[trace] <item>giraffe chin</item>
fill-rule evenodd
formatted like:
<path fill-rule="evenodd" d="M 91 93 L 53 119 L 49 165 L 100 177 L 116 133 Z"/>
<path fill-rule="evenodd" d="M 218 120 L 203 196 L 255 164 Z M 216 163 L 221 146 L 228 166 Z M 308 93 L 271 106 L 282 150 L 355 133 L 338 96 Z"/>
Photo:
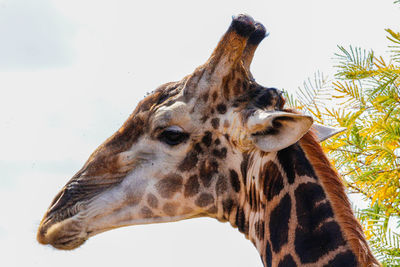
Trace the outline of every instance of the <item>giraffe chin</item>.
<path fill-rule="evenodd" d="M 40 244 L 46 245 L 50 245 L 57 249 L 64 250 L 71 250 L 77 248 L 83 244 L 89 237 L 89 233 L 83 230 L 82 225 L 77 219 L 70 218 L 63 221 L 50 225 L 41 225 L 37 235 L 37 239 Z"/>
<path fill-rule="evenodd" d="M 87 239 L 82 238 L 79 238 L 75 239 L 71 239 L 70 241 L 66 242 L 58 243 L 56 242 L 51 244 L 54 248 L 62 250 L 72 250 L 77 248 L 81 246 Z"/>

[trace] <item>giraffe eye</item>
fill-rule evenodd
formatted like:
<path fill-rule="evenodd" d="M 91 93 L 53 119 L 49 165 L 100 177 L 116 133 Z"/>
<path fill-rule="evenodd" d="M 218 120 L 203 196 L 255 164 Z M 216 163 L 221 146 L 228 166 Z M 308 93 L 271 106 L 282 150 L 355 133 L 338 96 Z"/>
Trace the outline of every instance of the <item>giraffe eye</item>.
<path fill-rule="evenodd" d="M 160 134 L 158 139 L 162 142 L 163 142 L 171 146 L 174 146 L 179 144 L 187 140 L 190 134 L 183 132 L 181 128 L 176 126 L 171 126 L 166 129 Z"/>

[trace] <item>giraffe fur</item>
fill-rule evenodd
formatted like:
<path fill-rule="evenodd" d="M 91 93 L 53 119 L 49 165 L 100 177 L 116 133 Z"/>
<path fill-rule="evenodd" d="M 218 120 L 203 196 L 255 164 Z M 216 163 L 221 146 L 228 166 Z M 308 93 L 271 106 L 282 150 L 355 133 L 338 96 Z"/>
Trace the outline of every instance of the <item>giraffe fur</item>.
<path fill-rule="evenodd" d="M 73 249 L 80 246 L 90 237 L 105 231 L 124 226 L 175 221 L 204 216 L 212 217 L 222 222 L 228 222 L 242 233 L 255 245 L 265 266 L 379 266 L 368 246 L 360 225 L 354 217 L 341 180 L 330 164 L 312 132 L 312 118 L 284 108 L 285 101 L 280 90 L 259 85 L 250 72 L 250 65 L 258 45 L 267 34 L 264 26 L 247 15 L 234 16 L 231 24 L 207 62 L 179 81 L 162 85 L 141 101 L 122 127 L 95 150 L 79 172 L 72 177 L 56 196 L 41 221 L 37 235 L 38 241 L 43 244 L 49 244 L 59 249 Z"/>

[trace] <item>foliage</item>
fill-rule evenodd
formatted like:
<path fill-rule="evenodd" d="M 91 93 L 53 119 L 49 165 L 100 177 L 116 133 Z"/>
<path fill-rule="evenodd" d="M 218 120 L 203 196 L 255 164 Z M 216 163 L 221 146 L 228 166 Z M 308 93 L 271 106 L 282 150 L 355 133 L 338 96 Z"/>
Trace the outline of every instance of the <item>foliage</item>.
<path fill-rule="evenodd" d="M 365 234 L 374 253 L 378 260 L 382 262 L 383 266 L 400 266 L 400 235 L 393 233 L 389 226 L 390 216 L 386 215 L 384 211 L 380 205 L 375 204 L 370 207 L 362 210 L 355 208 L 356 213 L 359 220 L 362 225 L 363 225 Z"/>
<path fill-rule="evenodd" d="M 346 184 L 351 192 L 362 194 L 370 202 L 370 208 L 358 211 L 357 213 L 373 250 L 385 266 L 400 266 L 400 236 L 389 229 L 388 222 L 392 219 L 399 221 L 400 217 L 400 79 L 400 33 L 386 29 L 390 52 L 388 61 L 375 55 L 373 51 L 369 51 L 356 47 L 345 48 L 339 45 L 339 50 L 335 56 L 337 63 L 335 77 L 330 80 L 318 71 L 313 78 L 306 81 L 297 93 L 296 98 L 287 94 L 288 104 L 296 107 L 313 116 L 316 122 L 332 126 L 346 127 L 344 134 L 331 138 L 323 143 L 324 150 L 328 153 L 344 179 Z"/>

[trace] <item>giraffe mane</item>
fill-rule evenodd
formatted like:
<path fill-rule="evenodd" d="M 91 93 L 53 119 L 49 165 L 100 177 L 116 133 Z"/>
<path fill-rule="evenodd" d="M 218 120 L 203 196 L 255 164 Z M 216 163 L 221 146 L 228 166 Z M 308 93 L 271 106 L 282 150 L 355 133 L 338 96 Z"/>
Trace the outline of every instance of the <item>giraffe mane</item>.
<path fill-rule="evenodd" d="M 308 132 L 299 142 L 308 159 L 314 168 L 315 172 L 320 180 L 328 198 L 331 202 L 336 217 L 342 228 L 344 236 L 347 239 L 361 266 L 380 266 L 379 262 L 374 258 L 370 250 L 361 226 L 354 216 L 350 203 L 346 194 L 344 185 L 341 178 L 328 159 L 322 149 L 317 139 L 316 135 L 312 132 Z"/>

